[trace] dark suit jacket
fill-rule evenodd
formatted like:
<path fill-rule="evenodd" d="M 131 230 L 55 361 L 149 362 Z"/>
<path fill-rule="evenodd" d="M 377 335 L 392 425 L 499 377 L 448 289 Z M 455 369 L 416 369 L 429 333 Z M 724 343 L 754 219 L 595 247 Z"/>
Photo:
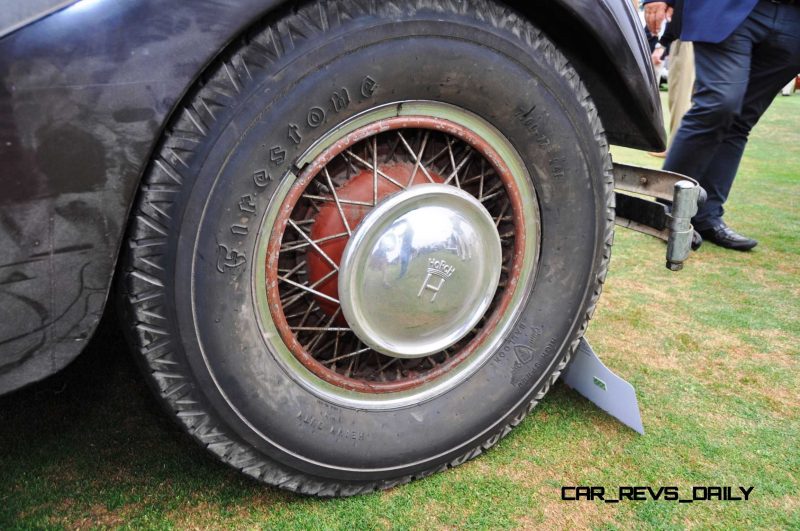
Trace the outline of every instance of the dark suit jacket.
<path fill-rule="evenodd" d="M 686 41 L 719 43 L 728 37 L 748 16 L 759 0 L 667 0 L 669 4 L 674 6 L 676 11 L 676 17 L 681 25 L 680 39 Z M 645 4 L 659 0 L 643 0 Z"/>

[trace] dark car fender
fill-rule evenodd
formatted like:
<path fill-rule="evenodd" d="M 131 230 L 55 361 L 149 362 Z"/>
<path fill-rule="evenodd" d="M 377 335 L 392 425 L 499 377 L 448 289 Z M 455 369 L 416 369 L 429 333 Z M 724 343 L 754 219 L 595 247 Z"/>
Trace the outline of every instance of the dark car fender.
<path fill-rule="evenodd" d="M 170 116 L 205 68 L 226 45 L 263 17 L 292 2 L 277 0 L 150 0 L 84 0 L 70 4 L 37 1 L 39 18 L 28 10 L 17 19 L 0 19 L 0 292 L 0 395 L 59 371 L 78 355 L 96 328 L 107 299 L 131 207 L 146 165 Z M 511 3 L 548 33 L 578 69 L 597 104 L 611 142 L 632 147 L 660 150 L 664 139 L 660 107 L 638 20 L 626 0 L 554 0 Z"/>

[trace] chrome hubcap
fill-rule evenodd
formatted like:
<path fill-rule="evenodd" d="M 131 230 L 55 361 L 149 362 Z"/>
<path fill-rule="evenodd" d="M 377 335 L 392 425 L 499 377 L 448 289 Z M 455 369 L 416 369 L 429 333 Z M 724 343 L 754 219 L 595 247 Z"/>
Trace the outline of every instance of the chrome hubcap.
<path fill-rule="evenodd" d="M 375 207 L 363 220 L 345 247 L 340 266 L 338 285 L 341 309 L 348 324 L 361 341 L 375 350 L 389 356 L 404 358 L 424 357 L 448 348 L 468 334 L 484 314 L 496 292 L 503 262 L 500 236 L 490 213 L 475 197 L 455 187 L 442 184 L 423 184 L 408 189 L 389 197 Z"/>

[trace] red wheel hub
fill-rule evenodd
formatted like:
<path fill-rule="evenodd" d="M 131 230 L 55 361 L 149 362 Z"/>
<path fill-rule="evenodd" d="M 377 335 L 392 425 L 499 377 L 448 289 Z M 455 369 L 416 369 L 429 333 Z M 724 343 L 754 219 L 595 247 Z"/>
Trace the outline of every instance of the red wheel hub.
<path fill-rule="evenodd" d="M 377 195 L 372 170 L 365 169 L 347 181 L 344 185 L 337 189 L 337 194 L 343 214 L 347 221 L 347 228 L 335 202 L 329 202 L 320 207 L 310 231 L 311 238 L 316 241 L 323 240 L 318 246 L 330 259 L 338 265 L 349 238 L 348 228 L 353 231 L 372 208 L 372 204 L 404 189 L 385 177 L 388 177 L 405 187 L 431 182 L 441 183 L 445 180 L 437 174 L 429 172 L 432 182 L 422 170 L 417 169 L 415 174 L 415 164 L 403 162 L 396 162 L 381 165 L 377 168 L 382 175 L 377 179 Z M 330 274 L 327 279 L 317 285 L 316 289 L 327 296 L 338 299 L 338 276 L 331 274 L 334 268 L 318 251 L 312 250 L 307 255 L 308 276 L 310 283 L 315 284 Z M 330 317 L 340 308 L 337 304 L 321 297 L 316 297 L 317 302 L 322 310 Z M 344 318 L 340 315 L 336 318 L 339 324 L 344 324 Z"/>

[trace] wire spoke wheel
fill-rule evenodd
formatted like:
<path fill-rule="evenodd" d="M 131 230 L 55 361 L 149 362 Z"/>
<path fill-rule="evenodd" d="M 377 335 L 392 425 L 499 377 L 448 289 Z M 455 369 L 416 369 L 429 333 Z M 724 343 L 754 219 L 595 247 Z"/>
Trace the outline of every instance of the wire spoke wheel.
<path fill-rule="evenodd" d="M 351 132 L 345 131 L 329 140 L 331 146 L 311 161 L 286 195 L 270 237 L 266 261 L 267 297 L 271 317 L 292 355 L 317 377 L 342 389 L 366 393 L 387 393 L 406 391 L 441 378 L 470 357 L 493 332 L 502 316 L 507 313 L 527 256 L 529 262 L 539 242 L 529 236 L 531 220 L 526 221 L 518 179 L 491 143 L 464 125 L 435 116 L 414 115 L 378 120 Z M 346 317 L 340 299 L 342 254 L 369 215 L 386 200 L 428 187 L 431 191 L 454 191 L 471 199 L 486 215 L 499 246 L 496 266 L 498 273 L 483 306 L 467 308 L 474 323 L 441 349 L 421 355 L 394 355 L 374 346 Z M 428 269 L 429 275 L 411 299 L 426 300 L 423 293 L 434 302 L 454 265 L 443 262 Z M 472 300 L 466 299 L 463 304 L 472 306 Z M 399 301 L 386 300 L 389 306 Z"/>

